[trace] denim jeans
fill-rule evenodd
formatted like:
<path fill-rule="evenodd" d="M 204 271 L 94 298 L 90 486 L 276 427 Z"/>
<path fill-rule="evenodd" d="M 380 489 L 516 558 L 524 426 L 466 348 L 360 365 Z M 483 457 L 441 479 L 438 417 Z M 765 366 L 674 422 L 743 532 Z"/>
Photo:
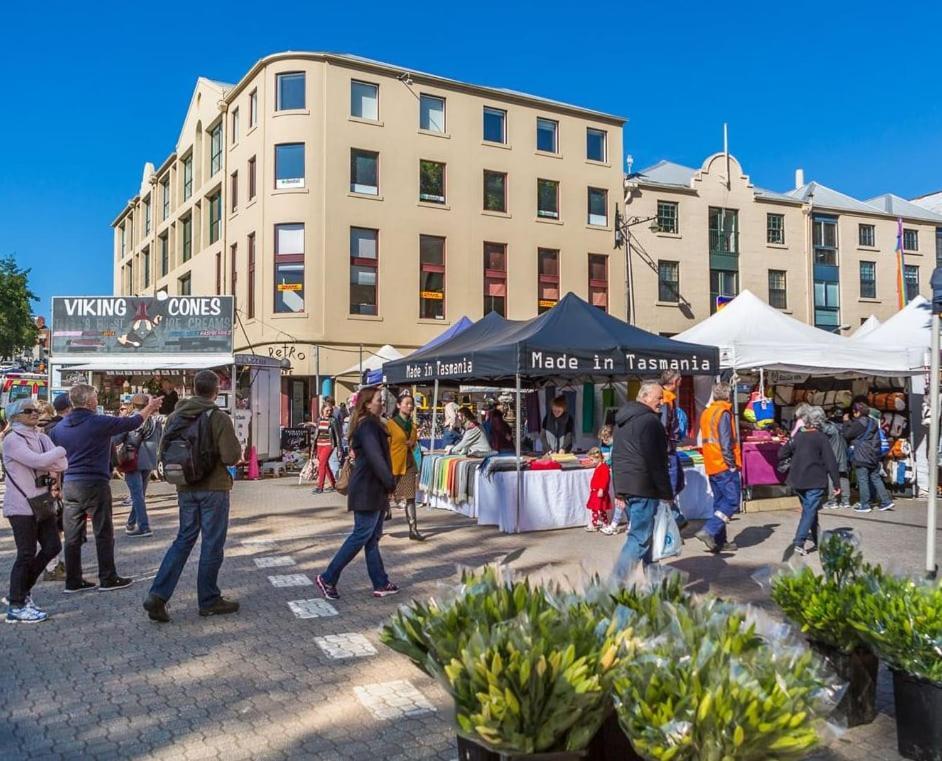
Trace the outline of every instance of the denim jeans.
<path fill-rule="evenodd" d="M 197 589 L 199 608 L 209 608 L 222 596 L 217 584 L 218 574 L 224 558 L 224 548 L 228 528 L 230 495 L 228 491 L 191 491 L 178 493 L 180 524 L 178 534 L 164 557 L 151 588 L 150 592 L 165 601 L 169 600 L 173 594 L 187 560 L 200 534 L 202 538 L 197 575 Z"/>
<path fill-rule="evenodd" d="M 149 522 L 145 502 L 147 487 L 149 482 L 150 470 L 134 471 L 125 474 L 125 482 L 130 494 L 132 505 L 130 514 L 127 521 L 128 525 L 135 525 L 140 529 L 149 530 Z"/>
<path fill-rule="evenodd" d="M 741 498 L 741 471 L 732 471 L 726 470 L 709 477 L 714 499 L 713 505 L 714 513 L 705 523 L 703 530 L 712 536 L 717 544 L 721 546 L 727 542 L 727 533 L 726 528 L 729 518 L 739 510 Z"/>
<path fill-rule="evenodd" d="M 385 571 L 379 548 L 379 541 L 382 536 L 385 512 L 381 511 L 374 512 L 354 511 L 354 530 L 347 538 L 330 563 L 327 569 L 322 575 L 324 582 L 335 587 L 343 570 L 363 548 L 364 550 L 368 574 L 374 589 L 379 589 L 390 583 Z"/>
<path fill-rule="evenodd" d="M 614 573 L 617 579 L 623 579 L 640 563 L 646 566 L 652 563 L 653 536 L 654 522 L 659 500 L 654 498 L 628 497 L 626 503 L 629 522 L 629 529 L 627 533 L 625 543 L 617 560 Z"/>
<path fill-rule="evenodd" d="M 112 494 L 109 482 L 66 482 L 63 489 L 64 505 L 63 509 L 64 557 L 67 587 L 76 588 L 82 580 L 82 544 L 85 538 L 86 514 L 91 516 L 97 555 L 99 581 L 104 582 L 112 581 L 117 575 L 114 557 L 114 533 L 112 509 Z"/>
<path fill-rule="evenodd" d="M 819 489 L 796 489 L 801 505 L 802 513 L 794 540 L 795 546 L 804 546 L 805 542 L 810 539 L 814 545 L 818 545 L 819 533 L 819 526 L 818 515 L 827 489 L 817 488 Z"/>
<path fill-rule="evenodd" d="M 9 595 L 10 607 L 22 607 L 40 574 L 50 560 L 56 557 L 61 549 L 60 541 L 55 517 L 38 522 L 34 516 L 15 515 L 7 518 L 11 525 L 17 552 L 10 574 L 10 588 Z"/>
<path fill-rule="evenodd" d="M 875 466 L 871 467 L 855 466 L 856 473 L 860 498 L 860 504 L 866 507 L 870 504 L 871 496 L 871 485 L 875 495 L 879 502 L 880 506 L 888 505 L 892 501 L 883 482 L 880 472 L 880 466 Z"/>

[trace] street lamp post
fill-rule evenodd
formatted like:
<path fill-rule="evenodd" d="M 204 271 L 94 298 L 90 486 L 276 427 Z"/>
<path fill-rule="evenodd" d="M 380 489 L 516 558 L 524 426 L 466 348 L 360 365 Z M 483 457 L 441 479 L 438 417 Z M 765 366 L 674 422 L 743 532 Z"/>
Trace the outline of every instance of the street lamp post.
<path fill-rule="evenodd" d="M 626 247 L 626 281 L 625 285 L 626 305 L 626 319 L 631 324 L 635 324 L 636 317 L 635 302 L 633 295 L 633 263 L 631 245 L 631 236 L 630 227 L 648 222 L 654 222 L 650 227 L 652 232 L 657 232 L 661 229 L 657 223 L 657 215 L 645 217 L 622 217 L 617 203 L 616 205 L 614 225 L 615 231 L 614 245 L 616 249 Z"/>

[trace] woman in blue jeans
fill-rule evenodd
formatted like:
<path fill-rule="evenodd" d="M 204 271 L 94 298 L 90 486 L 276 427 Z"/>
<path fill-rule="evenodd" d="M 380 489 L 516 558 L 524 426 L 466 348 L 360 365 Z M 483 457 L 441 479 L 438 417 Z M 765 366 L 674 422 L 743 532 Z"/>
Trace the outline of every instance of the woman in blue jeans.
<path fill-rule="evenodd" d="M 786 482 L 795 490 L 801 502 L 802 512 L 798 527 L 792 544 L 786 549 L 783 560 L 787 560 L 794 554 L 806 555 L 817 548 L 819 535 L 818 514 L 829 487 L 829 476 L 833 483 L 839 485 L 840 479 L 837 462 L 827 437 L 822 431 L 827 421 L 822 407 L 811 407 L 801 413 L 803 426 L 779 452 L 779 463 L 790 461 Z M 834 493 L 839 498 L 841 488 L 837 488 Z M 809 539 L 812 545 L 806 549 L 806 543 Z"/>
<path fill-rule="evenodd" d="M 360 390 L 350 425 L 350 456 L 353 460 L 348 490 L 348 510 L 354 514 L 354 529 L 334 557 L 326 570 L 315 578 L 317 585 L 327 599 L 336 600 L 340 596 L 336 587 L 343 570 L 362 549 L 365 555 L 367 569 L 373 588 L 373 596 L 379 598 L 398 593 L 399 588 L 390 582 L 384 568 L 379 546 L 389 495 L 394 491 L 395 483 L 392 472 L 387 428 L 379 417 L 382 406 L 382 398 L 378 388 Z"/>
<path fill-rule="evenodd" d="M 119 441 L 130 442 L 137 448 L 137 464 L 135 469 L 125 474 L 125 482 L 129 492 L 132 504 L 126 526 L 126 533 L 133 537 L 144 537 L 153 535 L 149 525 L 149 520 L 146 509 L 146 494 L 151 474 L 157 467 L 157 449 L 162 433 L 162 424 L 158 418 L 151 416 L 136 430 L 119 437 Z M 137 394 L 132 399 L 132 413 L 141 411 L 151 399 L 145 394 Z"/>

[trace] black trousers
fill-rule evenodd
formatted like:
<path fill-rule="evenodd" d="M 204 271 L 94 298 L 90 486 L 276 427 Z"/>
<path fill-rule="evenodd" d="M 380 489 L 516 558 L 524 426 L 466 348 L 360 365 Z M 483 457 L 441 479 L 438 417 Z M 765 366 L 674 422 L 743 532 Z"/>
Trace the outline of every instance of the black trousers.
<path fill-rule="evenodd" d="M 9 599 L 11 607 L 21 607 L 47 564 L 62 550 L 55 516 L 40 522 L 33 516 L 16 515 L 7 517 L 13 531 L 17 554 L 11 570 Z M 37 553 L 37 543 L 40 547 Z"/>
<path fill-rule="evenodd" d="M 91 482 L 85 483 L 65 482 L 64 489 L 63 527 L 65 538 L 64 557 L 67 587 L 77 587 L 83 579 L 81 549 L 85 531 L 86 514 L 91 517 L 96 546 L 99 581 L 104 582 L 110 581 L 117 576 L 114 557 L 114 533 L 112 513 L 112 498 L 110 482 Z"/>

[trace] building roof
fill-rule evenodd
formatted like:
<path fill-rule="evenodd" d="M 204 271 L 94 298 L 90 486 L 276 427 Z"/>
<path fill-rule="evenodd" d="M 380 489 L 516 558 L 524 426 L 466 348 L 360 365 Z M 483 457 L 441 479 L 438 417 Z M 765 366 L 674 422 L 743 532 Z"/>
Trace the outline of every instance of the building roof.
<path fill-rule="evenodd" d="M 651 184 L 690 188 L 692 179 L 696 172 L 696 169 L 665 160 L 662 160 L 647 168 L 629 175 L 629 179 L 646 184 Z"/>
<path fill-rule="evenodd" d="M 933 193 L 928 194 L 912 199 L 912 203 L 921 207 L 937 213 L 942 214 L 942 191 L 938 191 Z"/>
<path fill-rule="evenodd" d="M 869 214 L 876 214 L 880 213 L 879 209 L 819 183 L 812 181 L 786 193 L 786 195 L 796 198 L 819 207 L 835 210 Z"/>
<path fill-rule="evenodd" d="M 867 203 L 874 206 L 887 213 L 897 217 L 920 220 L 936 223 L 942 223 L 942 215 L 929 210 L 921 205 L 918 205 L 891 193 L 887 193 L 868 200 Z"/>

